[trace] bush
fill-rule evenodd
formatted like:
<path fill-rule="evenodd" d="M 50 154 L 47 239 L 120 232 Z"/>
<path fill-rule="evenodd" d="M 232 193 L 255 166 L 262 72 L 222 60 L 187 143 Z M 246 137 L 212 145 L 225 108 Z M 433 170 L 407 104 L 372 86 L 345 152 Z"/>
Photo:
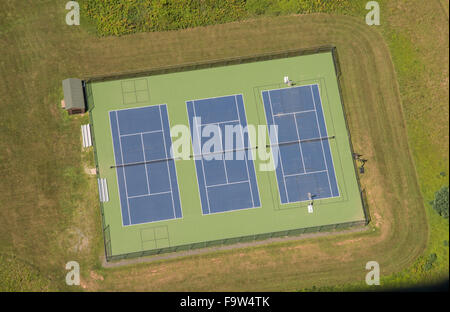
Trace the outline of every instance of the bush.
<path fill-rule="evenodd" d="M 338 0 L 334 1 L 326 0 L 118 0 L 114 1 L 106 0 L 81 0 L 82 15 L 88 16 L 97 26 L 97 33 L 102 36 L 111 35 L 122 35 L 137 32 L 160 31 L 173 30 L 238 21 L 249 17 L 261 15 L 274 15 L 324 12 L 328 13 L 337 12 L 343 13 L 362 7 L 363 1 L 347 0 Z"/>
<path fill-rule="evenodd" d="M 424 270 L 427 271 L 431 270 L 435 261 L 437 260 L 437 255 L 434 253 L 433 253 L 429 255 L 424 266 Z"/>
<path fill-rule="evenodd" d="M 445 218 L 449 217 L 449 186 L 445 186 L 435 193 L 435 198 L 433 202 L 433 207 L 436 212 L 440 215 Z"/>

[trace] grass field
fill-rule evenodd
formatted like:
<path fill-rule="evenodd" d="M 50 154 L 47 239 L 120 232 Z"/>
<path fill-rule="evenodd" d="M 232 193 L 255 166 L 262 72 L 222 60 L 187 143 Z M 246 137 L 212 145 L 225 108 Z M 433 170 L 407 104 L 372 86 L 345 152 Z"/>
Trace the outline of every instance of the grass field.
<path fill-rule="evenodd" d="M 65 8 L 54 0 L 30 4 L 17 1 L 0 3 L 1 78 L 0 91 L 1 162 L 0 203 L 0 250 L 2 257 L 0 290 L 17 288 L 18 266 L 29 272 L 22 289 L 73 289 L 64 286 L 65 262 L 72 260 L 80 261 L 84 289 L 92 290 L 297 290 L 314 286 L 337 286 L 345 289 L 347 284 L 359 286 L 365 275 L 365 263 L 370 260 L 379 260 L 385 285 L 400 286 L 429 282 L 448 276 L 448 249 L 442 242 L 448 238 L 448 221 L 437 217 L 428 204 L 436 190 L 448 182 L 448 19 L 438 1 L 388 1 L 383 9 L 386 24 L 379 29 L 367 28 L 362 18 L 324 15 L 313 15 L 265 18 L 209 27 L 162 33 L 137 34 L 119 38 L 97 38 L 83 28 L 71 28 L 64 25 Z M 69 118 L 57 108 L 62 97 L 61 80 L 67 77 L 99 75 L 188 62 L 286 49 L 308 47 L 331 43 L 338 47 L 343 75 L 343 95 L 354 148 L 369 159 L 366 165 L 367 173 L 361 177 L 373 222 L 369 231 L 324 238 L 316 238 L 220 252 L 174 260 L 107 269 L 101 267 L 99 258 L 103 250 L 95 181 L 84 172 L 84 165 L 93 167 L 92 154 L 81 152 L 79 124 L 87 122 L 87 116 Z M 423 265 L 430 252 L 439 254 L 434 270 L 423 272 Z"/>

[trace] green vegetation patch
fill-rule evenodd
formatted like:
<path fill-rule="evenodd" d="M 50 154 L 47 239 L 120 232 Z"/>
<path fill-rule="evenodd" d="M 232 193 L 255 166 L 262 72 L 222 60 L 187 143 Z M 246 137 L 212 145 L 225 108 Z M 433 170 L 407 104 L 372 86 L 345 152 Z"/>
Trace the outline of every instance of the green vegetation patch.
<path fill-rule="evenodd" d="M 0 292 L 23 291 L 37 291 L 35 290 L 44 291 L 49 290 L 49 280 L 45 278 L 40 274 L 39 270 L 30 264 L 14 256 L 4 255 L 0 254 Z"/>
<path fill-rule="evenodd" d="M 346 0 L 337 1 L 317 0 L 224 0 L 144 0 L 132 1 L 124 0 L 112 1 L 84 0 L 81 7 L 84 12 L 97 26 L 97 31 L 100 36 L 113 35 L 122 35 L 136 32 L 165 31 L 232 22 L 260 15 L 270 15 L 299 14 L 324 12 L 344 13 L 362 9 L 362 2 Z"/>
<path fill-rule="evenodd" d="M 440 189 L 440 190 L 436 192 L 434 201 L 433 202 L 433 207 L 436 212 L 443 217 L 448 219 L 449 215 L 449 186 L 445 186 Z"/>

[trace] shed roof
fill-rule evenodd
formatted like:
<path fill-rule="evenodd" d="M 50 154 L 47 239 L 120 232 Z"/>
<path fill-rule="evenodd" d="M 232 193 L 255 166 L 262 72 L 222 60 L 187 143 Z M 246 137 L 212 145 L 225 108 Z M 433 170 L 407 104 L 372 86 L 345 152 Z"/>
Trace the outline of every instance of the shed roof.
<path fill-rule="evenodd" d="M 83 93 L 82 80 L 75 78 L 69 78 L 62 81 L 63 86 L 64 98 L 66 110 L 73 109 L 85 109 L 85 102 Z"/>

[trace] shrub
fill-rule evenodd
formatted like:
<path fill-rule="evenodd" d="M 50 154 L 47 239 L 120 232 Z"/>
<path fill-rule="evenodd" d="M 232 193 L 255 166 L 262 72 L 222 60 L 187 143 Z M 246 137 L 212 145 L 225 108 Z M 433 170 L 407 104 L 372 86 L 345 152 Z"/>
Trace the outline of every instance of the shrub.
<path fill-rule="evenodd" d="M 429 255 L 424 266 L 424 270 L 426 271 L 430 271 L 428 270 L 432 269 L 434 263 L 437 259 L 437 255 L 434 253 L 433 253 Z"/>
<path fill-rule="evenodd" d="M 433 202 L 433 207 L 436 212 L 440 215 L 445 218 L 449 217 L 449 186 L 445 186 L 435 193 L 435 198 Z"/>

